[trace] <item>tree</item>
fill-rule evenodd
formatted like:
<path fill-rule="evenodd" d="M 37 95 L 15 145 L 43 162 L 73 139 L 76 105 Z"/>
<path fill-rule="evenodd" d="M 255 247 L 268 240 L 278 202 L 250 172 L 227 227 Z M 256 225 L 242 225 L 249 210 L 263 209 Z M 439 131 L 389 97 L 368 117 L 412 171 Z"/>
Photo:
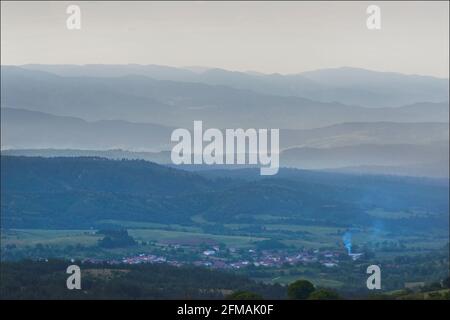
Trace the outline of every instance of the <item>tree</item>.
<path fill-rule="evenodd" d="M 298 280 L 294 282 L 290 284 L 289 284 L 287 292 L 289 299 L 299 300 L 303 299 L 307 299 L 311 293 L 315 291 L 314 285 L 310 282 L 306 280 Z"/>
<path fill-rule="evenodd" d="M 337 292 L 334 291 L 329 289 L 318 289 L 311 293 L 308 298 L 310 300 L 336 300 L 340 299 L 340 297 Z"/>
<path fill-rule="evenodd" d="M 261 300 L 264 298 L 260 295 L 249 291 L 237 291 L 225 297 L 228 300 Z"/>
<path fill-rule="evenodd" d="M 99 240 L 98 243 L 99 246 L 105 248 L 109 248 L 124 247 L 136 245 L 138 243 L 129 235 L 127 230 L 99 230 L 96 234 L 104 234 L 105 236 L 104 238 Z"/>

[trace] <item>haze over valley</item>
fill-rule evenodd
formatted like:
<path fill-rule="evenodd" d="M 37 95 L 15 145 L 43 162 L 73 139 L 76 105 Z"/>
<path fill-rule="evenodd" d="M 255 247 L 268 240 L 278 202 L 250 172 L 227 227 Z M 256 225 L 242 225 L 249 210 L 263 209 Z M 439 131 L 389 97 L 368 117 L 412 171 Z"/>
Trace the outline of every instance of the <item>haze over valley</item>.
<path fill-rule="evenodd" d="M 449 129 L 448 79 L 393 73 L 385 73 L 353 68 L 326 69 L 290 75 L 235 72 L 216 69 L 194 69 L 147 65 L 25 65 L 21 66 L 2 66 L 2 93 L 1 97 L 2 129 L 2 150 L 4 154 L 22 155 L 35 148 L 34 155 L 51 155 L 53 149 L 84 150 L 84 155 L 94 155 L 101 152 L 106 156 L 115 150 L 122 150 L 121 157 L 146 159 L 163 164 L 170 164 L 170 133 L 177 127 L 192 129 L 193 120 L 201 119 L 207 127 L 226 128 L 280 128 L 281 165 L 301 169 L 337 169 L 341 171 L 440 177 L 448 177 L 448 152 Z"/>

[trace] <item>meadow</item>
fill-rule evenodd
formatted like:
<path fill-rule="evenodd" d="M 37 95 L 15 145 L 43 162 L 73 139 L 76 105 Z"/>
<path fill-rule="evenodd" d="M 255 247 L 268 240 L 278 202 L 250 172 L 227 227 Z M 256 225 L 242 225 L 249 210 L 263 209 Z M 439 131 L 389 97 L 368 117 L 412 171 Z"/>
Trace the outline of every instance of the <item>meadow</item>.
<path fill-rule="evenodd" d="M 223 245 L 229 248 L 255 248 L 258 242 L 270 239 L 274 239 L 293 249 L 321 249 L 344 250 L 342 242 L 342 234 L 346 231 L 343 228 L 307 225 L 279 224 L 261 224 L 257 230 L 252 229 L 252 224 L 225 224 L 220 231 L 208 233 L 204 231 L 205 226 L 201 223 L 194 225 L 183 225 L 111 220 L 102 220 L 101 223 L 106 223 L 110 226 L 127 229 L 130 235 L 139 243 L 150 243 L 163 246 L 170 245 L 204 246 Z M 400 249 L 402 254 L 428 252 L 441 248 L 448 243 L 448 236 L 445 232 L 435 233 L 422 233 L 394 234 L 369 228 L 355 228 L 351 229 L 355 251 L 359 248 L 370 247 L 380 255 L 396 255 Z M 91 229 L 79 229 L 71 230 L 55 229 L 3 229 L 1 233 L 1 249 L 14 247 L 23 250 L 39 245 L 49 246 L 62 249 L 68 246 L 96 247 L 98 242 L 103 237 Z"/>

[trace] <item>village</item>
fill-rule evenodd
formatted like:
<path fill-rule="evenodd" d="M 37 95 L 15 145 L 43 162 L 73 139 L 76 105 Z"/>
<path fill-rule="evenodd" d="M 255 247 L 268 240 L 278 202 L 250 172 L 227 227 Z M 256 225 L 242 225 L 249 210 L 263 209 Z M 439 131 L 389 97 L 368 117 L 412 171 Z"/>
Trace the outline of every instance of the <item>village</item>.
<path fill-rule="evenodd" d="M 191 265 L 199 266 L 217 269 L 240 269 L 248 267 L 265 267 L 280 268 L 284 266 L 288 266 L 312 264 L 319 264 L 325 267 L 331 268 L 338 267 L 341 260 L 350 258 L 356 261 L 362 255 L 354 253 L 350 256 L 344 252 L 327 250 L 311 249 L 295 250 L 291 249 L 273 250 L 265 250 L 242 248 L 225 248 L 218 246 L 212 246 L 209 248 L 190 248 L 190 255 L 180 254 L 180 245 L 166 246 L 164 250 L 157 253 L 141 253 L 117 259 L 102 260 L 96 259 L 87 259 L 82 262 L 97 263 L 119 264 L 157 264 L 162 263 L 174 266 Z"/>

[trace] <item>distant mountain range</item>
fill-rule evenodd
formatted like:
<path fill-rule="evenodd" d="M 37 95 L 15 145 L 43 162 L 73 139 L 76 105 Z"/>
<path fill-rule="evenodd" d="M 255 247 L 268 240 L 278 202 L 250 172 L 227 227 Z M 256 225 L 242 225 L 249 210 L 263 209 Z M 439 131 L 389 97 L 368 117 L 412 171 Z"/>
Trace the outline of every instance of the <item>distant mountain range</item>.
<path fill-rule="evenodd" d="M 449 178 L 449 162 L 447 157 L 447 160 L 443 160 L 434 163 L 430 162 L 423 164 L 401 165 L 396 166 L 368 165 L 351 166 L 326 170 L 325 171 L 346 173 L 348 174 L 371 175 L 385 175 L 408 176 L 415 176 L 445 178 Z"/>
<path fill-rule="evenodd" d="M 299 147 L 311 147 L 315 148 L 338 147 L 365 144 L 416 144 L 420 145 L 439 142 L 447 142 L 449 138 L 449 123 L 433 122 L 403 123 L 397 122 L 359 122 L 347 123 L 347 122 L 329 126 L 305 130 L 282 130 L 280 143 L 283 149 L 294 146 Z"/>
<path fill-rule="evenodd" d="M 249 90 L 265 94 L 301 97 L 323 102 L 339 102 L 345 104 L 372 107 L 393 107 L 422 102 L 444 102 L 449 100 L 449 80 L 427 76 L 411 75 L 389 72 L 379 72 L 362 69 L 346 67 L 331 69 L 324 69 L 296 74 L 283 75 L 279 74 L 265 74 L 253 72 L 237 72 L 220 69 L 196 68 L 178 68 L 154 65 L 24 65 L 25 69 L 44 71 L 64 76 L 86 77 L 117 77 L 133 75 L 140 75 L 159 80 L 167 80 L 181 82 L 194 82 L 212 85 L 220 85 L 240 89 Z"/>
<path fill-rule="evenodd" d="M 54 156 L 100 156 L 113 159 L 143 159 L 170 165 L 171 133 L 177 126 L 192 130 L 193 120 L 203 120 L 204 127 L 229 128 L 280 128 L 281 166 L 317 170 L 335 170 L 357 173 L 403 174 L 418 176 L 448 177 L 449 131 L 448 79 L 377 72 L 351 68 L 326 69 L 294 75 L 246 73 L 214 69 L 185 69 L 160 66 L 122 65 L 27 65 L 22 67 L 1 66 L 1 112 L 2 154 Z"/>
<path fill-rule="evenodd" d="M 40 148 L 101 149 L 99 150 L 119 148 L 134 150 L 166 150 L 170 148 L 170 139 L 172 128 L 154 124 L 144 123 L 135 123 L 119 120 L 105 120 L 90 122 L 78 118 L 65 116 L 57 116 L 46 113 L 12 108 L 1 108 L 1 117 L 2 148 Z"/>
<path fill-rule="evenodd" d="M 449 177 L 449 151 L 448 146 L 437 144 L 428 146 L 406 145 L 361 145 L 331 148 L 293 148 L 282 152 L 280 156 L 281 166 L 300 169 L 319 170 L 348 173 L 371 174 L 403 175 L 408 176 Z M 251 167 L 243 165 L 217 165 L 207 166 L 192 165 L 182 166 L 172 165 L 170 158 L 170 151 L 152 152 L 133 152 L 119 149 L 113 150 L 88 150 L 66 149 L 10 149 L 1 151 L 2 155 L 16 156 L 43 157 L 98 157 L 110 159 L 136 159 L 149 161 L 191 171 L 203 170 L 232 169 Z"/>
<path fill-rule="evenodd" d="M 299 97 L 274 95 L 220 85 L 156 80 L 140 75 L 134 75 L 110 78 L 102 77 L 62 77 L 46 72 L 2 66 L 1 107 L 20 108 L 49 113 L 56 115 L 79 117 L 88 121 L 109 120 L 120 120 L 155 123 L 161 125 L 191 128 L 193 120 L 203 120 L 207 126 L 223 128 L 255 128 L 308 129 L 345 122 L 375 122 L 379 121 L 400 122 L 448 122 L 449 110 L 448 102 L 437 103 L 429 102 L 417 103 L 397 108 L 367 108 L 336 103 L 325 103 Z"/>
<path fill-rule="evenodd" d="M 372 168 L 368 172 L 377 173 L 395 172 L 394 167 L 406 166 L 408 170 L 397 170 L 408 175 L 448 177 L 449 145 L 448 141 L 449 129 L 448 124 L 440 123 L 398 123 L 381 122 L 377 123 L 347 123 L 320 128 L 305 130 L 281 130 L 280 139 L 282 150 L 280 156 L 281 166 L 317 170 L 349 167 L 354 168 Z M 171 145 L 170 138 L 172 128 L 151 124 L 109 120 L 88 122 L 78 118 L 57 116 L 39 112 L 10 108 L 1 108 L 2 155 L 52 156 L 98 156 L 113 159 L 140 159 L 171 165 L 170 154 Z"/>
<path fill-rule="evenodd" d="M 447 177 L 449 176 L 449 147 L 448 142 L 425 145 L 391 144 L 389 145 L 365 144 L 348 146 L 325 148 L 312 148 L 306 147 L 289 149 L 281 153 L 280 158 L 281 165 L 285 167 L 320 170 L 325 169 L 339 169 L 333 171 L 346 172 L 382 174 Z"/>
<path fill-rule="evenodd" d="M 150 123 L 138 123 L 118 120 L 86 121 L 80 118 L 65 116 L 57 116 L 46 113 L 14 108 L 1 108 L 2 149 L 31 149 L 35 148 L 88 149 L 100 150 L 111 149 L 124 149 L 138 151 L 153 151 L 170 150 L 171 145 L 170 136 L 174 128 Z M 280 130 L 280 144 L 281 150 L 296 147 L 324 148 L 350 146 L 365 144 L 407 144 L 422 145 L 439 142 L 446 142 L 449 138 L 449 127 L 447 123 L 433 122 L 411 123 L 379 122 L 368 123 L 343 123 L 320 128 L 301 130 Z"/>

